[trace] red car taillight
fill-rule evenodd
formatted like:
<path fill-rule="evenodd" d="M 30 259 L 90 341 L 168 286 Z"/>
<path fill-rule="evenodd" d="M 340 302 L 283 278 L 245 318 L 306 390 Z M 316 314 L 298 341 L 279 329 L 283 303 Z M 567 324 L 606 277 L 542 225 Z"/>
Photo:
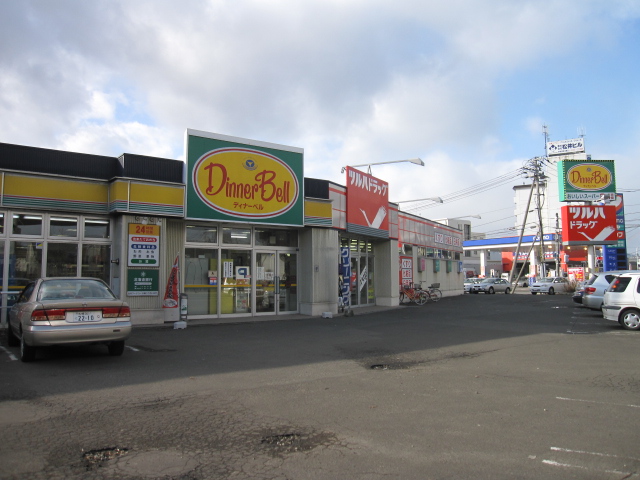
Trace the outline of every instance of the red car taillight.
<path fill-rule="evenodd" d="M 594 287 L 585 287 L 584 292 L 585 295 L 591 294 L 595 292 L 596 290 L 596 288 Z"/>
<path fill-rule="evenodd" d="M 66 316 L 66 311 L 63 309 L 39 309 L 33 311 L 31 315 L 31 321 L 40 321 L 61 320 L 65 320 Z"/>
<path fill-rule="evenodd" d="M 103 308 L 103 318 L 117 318 L 130 317 L 130 307 L 126 306 L 122 306 L 120 307 L 107 307 Z"/>

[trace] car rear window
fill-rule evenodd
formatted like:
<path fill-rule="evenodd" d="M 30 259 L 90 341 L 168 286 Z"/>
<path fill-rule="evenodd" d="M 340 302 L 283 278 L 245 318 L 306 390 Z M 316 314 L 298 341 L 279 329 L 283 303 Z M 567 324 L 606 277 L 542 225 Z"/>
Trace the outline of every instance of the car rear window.
<path fill-rule="evenodd" d="M 112 300 L 116 298 L 111 291 L 102 283 L 98 281 L 83 279 L 58 279 L 54 280 L 47 280 L 42 282 L 38 296 L 39 301 L 54 300 L 83 299 L 107 299 Z"/>
<path fill-rule="evenodd" d="M 625 291 L 630 282 L 631 277 L 617 277 L 613 282 L 607 291 L 614 293 L 620 293 Z"/>

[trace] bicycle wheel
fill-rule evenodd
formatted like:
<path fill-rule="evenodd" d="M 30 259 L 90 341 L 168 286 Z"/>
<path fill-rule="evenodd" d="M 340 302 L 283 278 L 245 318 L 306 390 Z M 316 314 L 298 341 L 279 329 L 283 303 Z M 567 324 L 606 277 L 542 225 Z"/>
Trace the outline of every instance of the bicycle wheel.
<path fill-rule="evenodd" d="M 408 294 L 403 291 L 400 292 L 399 300 L 399 304 L 407 304 L 411 302 L 411 300 Z"/>
<path fill-rule="evenodd" d="M 439 301 L 442 297 L 442 293 L 441 290 L 437 289 L 431 289 L 430 292 L 430 299 L 435 302 Z"/>
<path fill-rule="evenodd" d="M 427 302 L 429 297 L 426 291 L 421 291 L 419 292 L 418 292 L 414 301 L 419 305 L 423 305 Z"/>

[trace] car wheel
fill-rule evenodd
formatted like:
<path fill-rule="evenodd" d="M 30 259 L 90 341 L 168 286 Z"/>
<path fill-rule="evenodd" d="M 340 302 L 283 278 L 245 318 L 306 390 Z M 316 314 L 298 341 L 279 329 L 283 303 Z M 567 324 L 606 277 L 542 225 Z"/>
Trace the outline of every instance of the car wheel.
<path fill-rule="evenodd" d="M 491 294 L 495 294 L 495 291 L 493 287 L 490 287 L 487 293 Z"/>
<path fill-rule="evenodd" d="M 507 287 L 504 293 L 507 294 L 509 294 L 511 290 L 509 287 Z"/>
<path fill-rule="evenodd" d="M 125 342 L 123 341 L 113 341 L 109 343 L 108 347 L 109 355 L 114 356 L 120 356 L 123 354 L 125 346 Z"/>
<path fill-rule="evenodd" d="M 551 295 L 555 295 L 555 291 L 553 287 L 550 287 L 548 291 L 548 294 Z"/>
<path fill-rule="evenodd" d="M 536 292 L 531 292 L 532 295 L 536 295 L 538 293 Z"/>
<path fill-rule="evenodd" d="M 7 327 L 7 339 L 8 345 L 13 347 L 17 346 L 21 343 L 20 342 L 19 338 L 15 335 L 12 329 L 10 323 Z"/>
<path fill-rule="evenodd" d="M 629 309 L 622 313 L 620 317 L 619 322 L 624 329 L 631 330 L 640 330 L 640 311 L 635 309 Z"/>
<path fill-rule="evenodd" d="M 20 339 L 20 357 L 21 361 L 26 362 L 31 362 L 35 360 L 36 349 L 32 346 L 30 346 L 26 343 L 24 339 L 24 335 L 22 335 Z"/>

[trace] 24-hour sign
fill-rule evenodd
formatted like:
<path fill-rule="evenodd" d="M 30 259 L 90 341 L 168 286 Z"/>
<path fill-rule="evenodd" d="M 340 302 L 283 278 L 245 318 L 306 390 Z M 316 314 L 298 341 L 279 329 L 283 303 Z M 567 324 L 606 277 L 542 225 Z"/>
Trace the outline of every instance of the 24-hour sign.
<path fill-rule="evenodd" d="M 133 267 L 138 266 L 155 267 L 159 266 L 159 252 L 160 226 L 156 225 L 138 224 L 129 224 L 129 247 L 128 266 Z"/>

